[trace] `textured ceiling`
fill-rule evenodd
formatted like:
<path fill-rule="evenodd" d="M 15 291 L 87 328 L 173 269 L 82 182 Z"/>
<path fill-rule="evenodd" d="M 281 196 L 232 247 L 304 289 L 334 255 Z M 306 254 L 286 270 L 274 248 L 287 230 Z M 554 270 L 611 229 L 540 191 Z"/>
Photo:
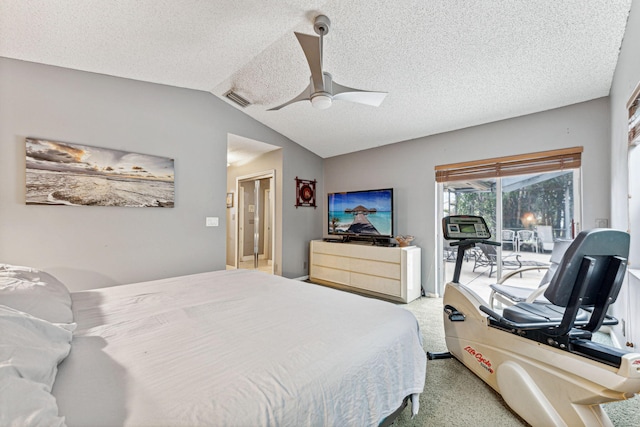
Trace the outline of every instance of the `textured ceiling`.
<path fill-rule="evenodd" d="M 430 0 L 403 2 L 388 0 L 317 1 L 303 0 L 210 0 L 0 0 L 0 56 L 210 92 L 259 121 L 323 157 L 327 157 L 536 112 L 606 96 L 609 91 L 632 0 L 496 0 L 492 1 Z M 336 100 L 328 110 L 316 110 L 307 102 L 296 103 L 277 111 L 265 111 L 296 96 L 308 85 L 310 71 L 293 31 L 313 34 L 313 19 L 322 12 L 333 22 L 324 42 L 324 67 L 340 85 L 389 93 L 379 108 Z M 231 88 L 253 104 L 242 109 L 222 96 Z"/>

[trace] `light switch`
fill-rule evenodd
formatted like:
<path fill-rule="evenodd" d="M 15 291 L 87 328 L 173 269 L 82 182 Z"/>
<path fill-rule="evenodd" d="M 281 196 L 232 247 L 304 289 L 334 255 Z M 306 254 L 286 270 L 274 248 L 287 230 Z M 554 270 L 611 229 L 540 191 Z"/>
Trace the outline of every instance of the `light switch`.
<path fill-rule="evenodd" d="M 217 227 L 219 224 L 219 218 L 217 217 L 206 217 L 206 226 L 209 227 Z"/>

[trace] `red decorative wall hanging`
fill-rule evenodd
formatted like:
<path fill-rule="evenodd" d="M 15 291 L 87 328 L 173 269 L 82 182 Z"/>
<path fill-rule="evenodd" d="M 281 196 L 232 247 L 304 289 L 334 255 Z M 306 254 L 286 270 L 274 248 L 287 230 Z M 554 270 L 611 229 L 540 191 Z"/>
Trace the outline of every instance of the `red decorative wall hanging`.
<path fill-rule="evenodd" d="M 316 199 L 315 194 L 316 184 L 317 180 L 308 180 L 300 179 L 296 177 L 295 179 L 296 183 L 296 208 L 299 206 L 313 207 L 316 208 Z"/>

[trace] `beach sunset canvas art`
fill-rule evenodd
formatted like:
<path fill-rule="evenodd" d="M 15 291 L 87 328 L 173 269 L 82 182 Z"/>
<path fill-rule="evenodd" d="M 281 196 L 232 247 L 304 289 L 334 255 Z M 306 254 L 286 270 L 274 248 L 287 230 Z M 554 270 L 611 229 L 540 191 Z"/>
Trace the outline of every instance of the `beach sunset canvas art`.
<path fill-rule="evenodd" d="M 26 205 L 72 205 L 138 207 L 174 207 L 174 160 L 170 158 L 134 153 L 123 151 L 40 139 L 26 138 Z"/>

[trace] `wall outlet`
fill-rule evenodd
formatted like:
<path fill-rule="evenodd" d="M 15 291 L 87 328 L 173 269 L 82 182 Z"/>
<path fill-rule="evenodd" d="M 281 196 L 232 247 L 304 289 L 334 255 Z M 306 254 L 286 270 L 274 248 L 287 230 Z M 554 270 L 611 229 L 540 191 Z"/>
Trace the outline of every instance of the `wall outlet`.
<path fill-rule="evenodd" d="M 219 218 L 217 217 L 206 217 L 206 226 L 209 227 L 215 227 L 219 226 Z"/>

